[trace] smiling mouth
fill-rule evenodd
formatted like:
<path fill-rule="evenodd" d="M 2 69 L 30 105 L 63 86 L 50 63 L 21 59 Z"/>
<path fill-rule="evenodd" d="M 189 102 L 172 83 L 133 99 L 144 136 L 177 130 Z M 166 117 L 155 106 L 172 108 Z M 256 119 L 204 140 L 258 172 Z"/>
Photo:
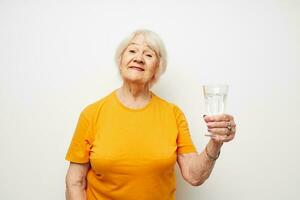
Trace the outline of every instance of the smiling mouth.
<path fill-rule="evenodd" d="M 128 68 L 133 69 L 139 71 L 145 71 L 143 68 L 134 66 L 131 66 Z"/>

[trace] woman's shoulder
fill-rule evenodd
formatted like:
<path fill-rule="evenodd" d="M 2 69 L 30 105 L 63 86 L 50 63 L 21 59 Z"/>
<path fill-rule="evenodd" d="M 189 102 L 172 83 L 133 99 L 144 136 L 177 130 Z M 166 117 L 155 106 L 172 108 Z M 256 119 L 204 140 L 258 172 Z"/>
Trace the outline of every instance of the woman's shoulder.
<path fill-rule="evenodd" d="M 160 107 L 164 107 L 167 108 L 168 112 L 172 114 L 175 117 L 176 121 L 185 120 L 185 115 L 181 108 L 178 105 L 163 98 L 158 96 L 156 96 L 158 100 L 160 103 Z"/>
<path fill-rule="evenodd" d="M 163 97 L 159 96 L 155 94 L 157 100 L 161 106 L 165 106 L 171 109 L 176 112 L 176 111 L 180 110 L 179 106 L 175 103 L 170 101 L 171 100 L 168 100 Z"/>
<path fill-rule="evenodd" d="M 101 109 L 105 103 L 106 101 L 110 99 L 113 93 L 114 92 L 112 92 L 108 94 L 103 97 L 100 98 L 88 104 L 83 108 L 82 113 L 84 115 L 87 117 L 91 117 L 98 113 Z"/>

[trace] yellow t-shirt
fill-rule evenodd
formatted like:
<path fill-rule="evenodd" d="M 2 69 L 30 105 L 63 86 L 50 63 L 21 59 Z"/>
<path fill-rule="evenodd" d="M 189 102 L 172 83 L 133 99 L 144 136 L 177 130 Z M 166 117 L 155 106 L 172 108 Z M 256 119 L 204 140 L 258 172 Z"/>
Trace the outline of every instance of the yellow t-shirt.
<path fill-rule="evenodd" d="M 125 106 L 117 99 L 116 90 L 105 97 L 94 103 L 89 105 L 81 112 L 78 123 L 66 156 L 66 160 L 77 163 L 85 163 L 90 162 L 92 168 L 88 171 L 87 178 L 87 200 L 173 200 L 176 187 L 174 168 L 178 154 L 197 152 L 191 140 L 187 122 L 183 113 L 177 106 L 159 97 L 152 93 L 152 97 L 148 104 L 143 108 L 139 109 L 132 109 Z"/>

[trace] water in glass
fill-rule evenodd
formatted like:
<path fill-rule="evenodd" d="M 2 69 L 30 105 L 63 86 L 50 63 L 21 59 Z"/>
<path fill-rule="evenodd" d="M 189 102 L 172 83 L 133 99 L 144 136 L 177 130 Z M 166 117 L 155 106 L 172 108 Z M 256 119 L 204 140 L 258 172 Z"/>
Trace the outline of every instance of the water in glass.
<path fill-rule="evenodd" d="M 205 105 L 206 113 L 209 115 L 216 115 L 221 114 L 225 112 L 226 101 L 228 89 L 228 86 L 226 85 L 204 85 L 203 88 L 205 100 Z"/>

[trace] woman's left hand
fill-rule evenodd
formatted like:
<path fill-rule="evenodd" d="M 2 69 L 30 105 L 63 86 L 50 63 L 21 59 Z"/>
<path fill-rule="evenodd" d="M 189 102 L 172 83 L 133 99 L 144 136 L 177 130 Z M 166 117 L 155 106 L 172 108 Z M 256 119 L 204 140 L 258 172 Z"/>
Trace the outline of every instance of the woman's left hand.
<path fill-rule="evenodd" d="M 204 119 L 206 123 L 208 130 L 209 133 L 211 133 L 211 135 L 209 135 L 213 140 L 219 143 L 221 143 L 228 142 L 234 139 L 236 131 L 236 125 L 233 116 L 232 116 L 228 114 L 223 114 L 219 115 L 216 115 L 204 116 Z"/>

